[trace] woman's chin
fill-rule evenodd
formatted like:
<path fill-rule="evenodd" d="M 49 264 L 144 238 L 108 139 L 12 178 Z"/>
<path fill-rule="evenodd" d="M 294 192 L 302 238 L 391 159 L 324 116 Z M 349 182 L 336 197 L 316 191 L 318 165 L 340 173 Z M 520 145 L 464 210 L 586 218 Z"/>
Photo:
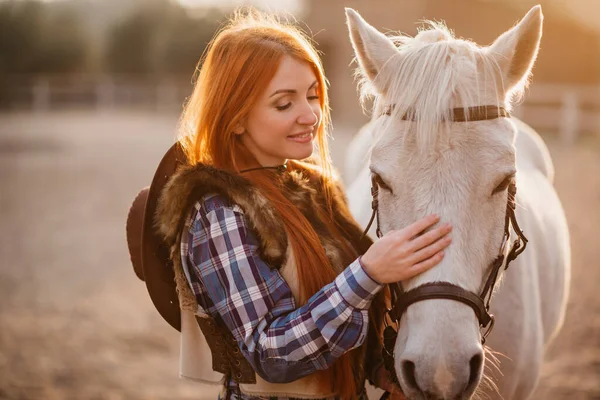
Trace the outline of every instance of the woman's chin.
<path fill-rule="evenodd" d="M 292 149 L 288 154 L 287 159 L 300 160 L 302 160 L 308 158 L 313 154 L 314 150 L 314 149 L 311 142 L 310 144 L 301 147 L 305 147 L 303 148 Z"/>

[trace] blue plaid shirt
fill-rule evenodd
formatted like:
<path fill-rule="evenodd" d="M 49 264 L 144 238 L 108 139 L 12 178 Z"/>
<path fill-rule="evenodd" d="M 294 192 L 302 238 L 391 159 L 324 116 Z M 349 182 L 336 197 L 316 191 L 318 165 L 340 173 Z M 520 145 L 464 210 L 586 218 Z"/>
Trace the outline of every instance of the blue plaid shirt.
<path fill-rule="evenodd" d="M 260 376 L 270 382 L 287 382 L 299 379 L 318 370 L 326 369 L 344 353 L 362 344 L 366 338 L 368 326 L 368 308 L 374 296 L 383 286 L 370 278 L 357 259 L 352 263 L 329 284 L 313 295 L 305 305 L 297 307 L 290 288 L 278 270 L 270 268 L 259 256 L 257 239 L 249 228 L 242 209 L 218 195 L 208 195 L 196 203 L 186 226 L 187 234 L 182 236 L 181 254 L 184 271 L 197 300 L 199 315 L 206 314 L 222 319 L 232 333 L 245 357 Z"/>

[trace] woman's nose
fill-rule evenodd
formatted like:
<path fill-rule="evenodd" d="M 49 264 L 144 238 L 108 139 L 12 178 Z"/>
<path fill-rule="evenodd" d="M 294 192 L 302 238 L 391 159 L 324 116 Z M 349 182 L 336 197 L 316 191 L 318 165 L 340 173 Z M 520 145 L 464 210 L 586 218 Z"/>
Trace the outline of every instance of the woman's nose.
<path fill-rule="evenodd" d="M 298 118 L 297 122 L 302 125 L 314 126 L 318 124 L 320 119 L 321 113 L 320 107 L 316 107 L 310 104 L 306 104 L 303 109 Z"/>

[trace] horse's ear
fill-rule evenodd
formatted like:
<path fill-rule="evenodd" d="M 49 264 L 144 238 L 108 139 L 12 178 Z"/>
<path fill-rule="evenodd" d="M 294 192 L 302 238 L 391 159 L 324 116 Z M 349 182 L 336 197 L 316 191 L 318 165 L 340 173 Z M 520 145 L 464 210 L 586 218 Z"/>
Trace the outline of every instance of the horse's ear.
<path fill-rule="evenodd" d="M 502 71 L 505 91 L 509 91 L 514 87 L 526 83 L 529 76 L 538 53 L 542 32 L 543 15 L 540 4 L 531 9 L 519 23 L 496 39 L 489 49 Z"/>
<path fill-rule="evenodd" d="M 350 8 L 345 8 L 347 21 L 351 42 L 354 49 L 357 60 L 365 76 L 377 86 L 376 78 L 385 64 L 392 57 L 398 53 L 398 50 L 389 38 L 370 25 L 354 10 Z"/>

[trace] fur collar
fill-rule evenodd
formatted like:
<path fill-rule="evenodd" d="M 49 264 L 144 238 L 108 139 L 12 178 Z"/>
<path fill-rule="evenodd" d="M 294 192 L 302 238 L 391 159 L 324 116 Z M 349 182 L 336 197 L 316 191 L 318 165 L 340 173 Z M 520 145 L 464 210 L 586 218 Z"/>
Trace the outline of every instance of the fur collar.
<path fill-rule="evenodd" d="M 163 190 L 158 202 L 156 216 L 156 225 L 160 233 L 164 236 L 167 243 L 171 245 L 175 242 L 182 229 L 182 218 L 186 217 L 193 204 L 206 194 L 215 193 L 223 195 L 242 208 L 245 213 L 252 214 L 256 218 L 250 218 L 251 226 L 258 234 L 265 255 L 270 261 L 279 260 L 283 257 L 287 245 L 285 232 L 283 227 L 280 223 L 276 223 L 277 218 L 276 211 L 262 194 L 249 181 L 242 177 L 204 164 L 181 167 L 169 181 Z M 260 210 L 261 218 L 256 214 Z"/>
<path fill-rule="evenodd" d="M 218 193 L 223 195 L 242 208 L 252 229 L 258 236 L 260 244 L 259 251 L 269 264 L 278 267 L 284 262 L 287 248 L 287 236 L 278 213 L 262 193 L 243 177 L 203 164 L 181 167 L 172 177 L 163 190 L 158 202 L 155 221 L 157 229 L 164 237 L 167 243 L 171 246 L 177 242 L 185 220 L 193 204 L 207 193 Z M 332 195 L 334 216 L 337 226 L 343 234 L 343 238 L 334 238 L 326 231 L 325 224 L 317 218 L 318 213 L 316 207 L 326 209 L 327 205 L 319 172 L 301 163 L 293 163 L 291 170 L 282 174 L 280 178 L 289 193 L 289 198 L 309 220 L 319 235 L 328 257 L 334 269 L 339 272 L 352 260 L 340 254 L 338 240 L 349 240 L 361 255 L 372 242 L 367 238 L 360 240 L 361 230 L 348 211 L 344 194 L 339 184 L 329 184 L 328 188 Z M 273 172 L 275 178 L 277 173 Z"/>

